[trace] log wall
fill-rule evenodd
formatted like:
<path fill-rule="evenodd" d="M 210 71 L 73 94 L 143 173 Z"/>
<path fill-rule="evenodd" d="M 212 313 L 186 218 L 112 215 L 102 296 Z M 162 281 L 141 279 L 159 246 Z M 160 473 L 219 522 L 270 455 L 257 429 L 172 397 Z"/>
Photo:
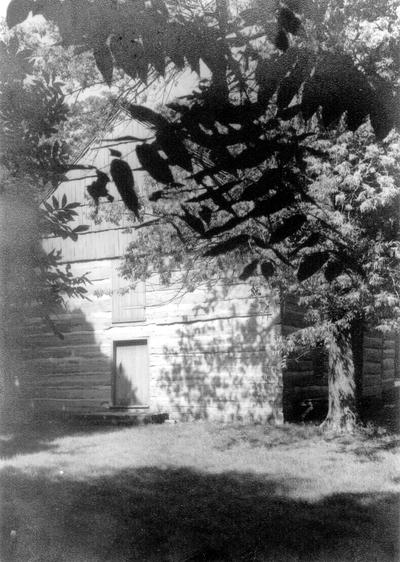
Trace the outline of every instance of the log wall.
<path fill-rule="evenodd" d="M 112 324 L 112 275 L 120 260 L 105 260 L 73 264 L 72 272 L 78 275 L 87 272 L 92 282 L 88 301 L 70 300 L 68 310 L 53 319 L 66 337 L 61 341 L 36 319 L 31 320 L 25 335 L 24 358 L 27 366 L 21 389 L 33 408 L 46 410 L 91 412 L 107 410 L 112 404 L 113 341 L 145 339 L 148 343 L 149 353 L 150 407 L 153 412 L 166 412 L 179 419 L 262 420 L 280 417 L 282 385 L 279 346 L 275 323 L 279 314 L 278 307 L 271 307 L 267 313 L 262 302 L 251 296 L 249 286 L 244 283 L 232 284 L 222 280 L 211 288 L 199 287 L 195 292 L 177 297 L 178 287 L 163 287 L 155 276 L 146 285 L 146 302 L 144 321 Z"/>

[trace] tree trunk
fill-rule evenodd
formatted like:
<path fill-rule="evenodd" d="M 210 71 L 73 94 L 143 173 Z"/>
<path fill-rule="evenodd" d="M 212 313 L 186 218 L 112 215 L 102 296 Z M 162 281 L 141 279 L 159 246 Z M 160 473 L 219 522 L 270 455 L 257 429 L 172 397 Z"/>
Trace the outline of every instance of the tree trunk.
<path fill-rule="evenodd" d="M 351 332 L 344 333 L 333 333 L 328 348 L 328 383 L 329 401 L 328 414 L 321 427 L 337 433 L 346 433 L 353 432 L 358 420 L 355 387 L 355 372 L 353 356 Z"/>

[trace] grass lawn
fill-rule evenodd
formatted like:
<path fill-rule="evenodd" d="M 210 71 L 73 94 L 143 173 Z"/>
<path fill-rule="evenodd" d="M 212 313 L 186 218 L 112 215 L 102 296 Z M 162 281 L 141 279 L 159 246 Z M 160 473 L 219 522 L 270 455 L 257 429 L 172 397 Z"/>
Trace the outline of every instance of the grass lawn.
<path fill-rule="evenodd" d="M 399 507 L 400 477 L 398 436 L 387 434 L 329 439 L 312 426 L 285 425 L 279 428 L 256 426 L 226 427 L 203 423 L 122 428 L 96 428 L 53 425 L 19 434 L 2 434 L 1 439 L 1 561 L 42 562 L 120 562 L 125 561 L 154 562 L 236 561 L 317 562 L 382 562 L 399 560 Z"/>

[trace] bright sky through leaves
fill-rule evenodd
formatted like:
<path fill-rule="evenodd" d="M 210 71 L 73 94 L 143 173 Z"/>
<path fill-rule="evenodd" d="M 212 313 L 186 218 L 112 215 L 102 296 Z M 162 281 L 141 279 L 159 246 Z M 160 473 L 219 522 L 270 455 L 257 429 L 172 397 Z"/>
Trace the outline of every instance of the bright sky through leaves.
<path fill-rule="evenodd" d="M 8 4 L 9 4 L 9 0 L 0 0 L 0 16 L 1 18 L 5 18 Z"/>

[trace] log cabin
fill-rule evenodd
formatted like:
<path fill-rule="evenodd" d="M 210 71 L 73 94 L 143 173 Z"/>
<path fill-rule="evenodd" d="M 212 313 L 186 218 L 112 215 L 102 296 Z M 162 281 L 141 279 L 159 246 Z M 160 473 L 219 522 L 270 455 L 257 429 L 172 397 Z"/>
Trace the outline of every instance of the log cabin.
<path fill-rule="evenodd" d="M 114 183 L 107 186 L 115 201 L 101 200 L 100 208 L 106 210 L 107 220 L 95 221 L 94 208 L 85 188 L 92 180 L 82 178 L 82 172 L 74 171 L 69 173 L 69 181 L 60 184 L 54 194 L 57 198 L 79 203 L 76 225 L 89 225 L 89 229 L 79 234 L 77 241 L 52 238 L 42 240 L 45 250 L 61 251 L 63 262 L 69 264 L 74 275 L 87 273 L 91 283 L 88 287 L 88 299 L 69 299 L 67 307 L 53 319 L 64 336 L 62 341 L 37 318 L 30 319 L 24 338 L 24 376 L 20 386 L 21 397 L 32 411 L 100 416 L 127 415 L 163 416 L 179 420 L 205 419 L 223 421 L 280 421 L 284 419 L 307 419 L 314 404 L 327 402 L 327 369 L 323 353 L 315 349 L 304 355 L 292 356 L 284 365 L 281 360 L 283 337 L 292 331 L 304 326 L 304 314 L 293 298 L 282 301 L 266 287 L 264 295 L 254 295 L 248 283 L 240 282 L 234 275 L 216 280 L 211 290 L 200 286 L 190 293 L 181 292 L 178 285 L 164 286 L 157 274 L 133 286 L 121 277 L 119 269 L 126 249 L 135 234 L 129 221 L 116 224 L 112 219 L 113 210 L 122 205 Z M 399 341 L 393 336 L 365 334 L 361 343 L 360 359 L 363 365 L 363 395 L 378 400 L 392 391 L 399 376 Z M 80 161 L 108 173 L 111 158 L 108 148 L 94 143 Z M 146 131 L 129 121 L 116 124 L 113 136 L 146 136 Z M 133 170 L 139 167 L 132 142 L 117 147 Z M 143 172 L 135 172 L 135 181 L 140 190 L 144 184 Z"/>

